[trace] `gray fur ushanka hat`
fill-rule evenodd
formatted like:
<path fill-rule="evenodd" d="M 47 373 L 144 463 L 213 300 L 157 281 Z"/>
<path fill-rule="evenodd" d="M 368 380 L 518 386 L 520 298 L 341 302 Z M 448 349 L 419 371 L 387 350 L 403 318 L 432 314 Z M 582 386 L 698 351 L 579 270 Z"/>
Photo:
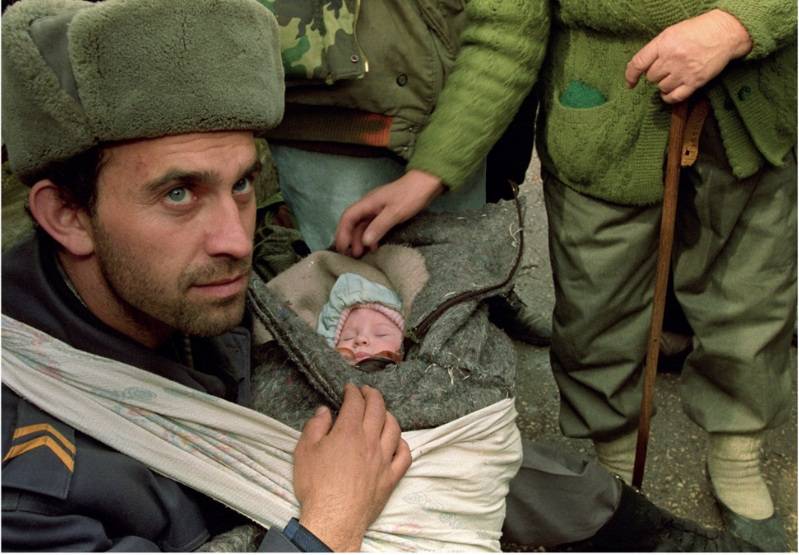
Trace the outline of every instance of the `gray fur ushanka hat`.
<path fill-rule="evenodd" d="M 254 0 L 107 0 L 98 4 L 77 0 L 24 0 L 9 7 L 2 18 L 2 133 L 13 171 L 27 183 L 51 163 L 66 160 L 101 143 L 195 132 L 227 130 L 252 130 L 256 132 L 274 127 L 282 118 L 284 103 L 284 81 L 276 21 L 270 12 Z"/>

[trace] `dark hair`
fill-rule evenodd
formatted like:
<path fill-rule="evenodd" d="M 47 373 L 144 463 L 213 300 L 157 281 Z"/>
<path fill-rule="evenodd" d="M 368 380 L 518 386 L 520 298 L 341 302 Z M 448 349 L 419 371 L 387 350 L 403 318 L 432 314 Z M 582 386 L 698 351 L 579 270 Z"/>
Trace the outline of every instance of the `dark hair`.
<path fill-rule="evenodd" d="M 75 207 L 85 209 L 90 215 L 94 212 L 97 194 L 97 182 L 99 174 L 104 162 L 104 149 L 98 145 L 67 160 L 51 163 L 27 183 L 31 185 L 42 179 L 48 179 L 58 186 L 64 201 Z"/>

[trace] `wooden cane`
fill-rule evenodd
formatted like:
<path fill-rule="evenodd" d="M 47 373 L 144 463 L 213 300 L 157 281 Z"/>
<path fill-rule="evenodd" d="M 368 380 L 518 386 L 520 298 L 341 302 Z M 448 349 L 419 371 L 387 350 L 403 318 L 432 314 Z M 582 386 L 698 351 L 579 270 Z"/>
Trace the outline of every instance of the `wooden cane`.
<path fill-rule="evenodd" d="M 648 339 L 642 398 L 632 483 L 637 488 L 641 488 L 646 458 L 650 429 L 650 422 L 653 403 L 654 389 L 660 343 L 674 232 L 679 180 L 684 137 L 688 108 L 686 102 L 681 102 L 673 106 L 669 132 L 667 159 L 658 251 L 652 315 Z"/>

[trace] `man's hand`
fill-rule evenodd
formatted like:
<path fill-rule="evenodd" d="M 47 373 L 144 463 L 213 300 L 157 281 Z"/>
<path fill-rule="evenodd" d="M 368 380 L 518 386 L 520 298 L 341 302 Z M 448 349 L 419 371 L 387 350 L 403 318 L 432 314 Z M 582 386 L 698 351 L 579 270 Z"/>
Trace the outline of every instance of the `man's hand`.
<path fill-rule="evenodd" d="M 418 170 L 410 170 L 400 178 L 371 191 L 360 200 L 350 206 L 342 215 L 337 228 L 335 238 L 335 247 L 338 252 L 358 258 L 367 251 L 375 250 L 383 236 L 396 225 L 414 216 L 427 206 L 436 197 L 443 192 L 444 186 L 439 178 L 431 174 Z"/>
<path fill-rule="evenodd" d="M 366 528 L 378 517 L 398 482 L 410 466 L 411 456 L 407 443 L 400 437 L 400 429 L 395 417 L 386 411 L 382 396 L 377 390 L 364 385 L 360 390 L 351 383 L 345 387 L 344 400 L 334 425 L 329 410 L 323 407 L 306 423 L 294 453 L 294 490 L 301 507 L 299 522 L 334 551 L 359 551 Z"/>
<path fill-rule="evenodd" d="M 636 85 L 641 75 L 645 73 L 647 80 L 658 85 L 663 100 L 668 103 L 676 103 L 684 100 L 722 71 L 731 60 L 745 56 L 752 49 L 752 41 L 747 31 L 735 17 L 724 11 L 715 9 L 698 16 L 682 21 L 665 29 L 635 54 L 627 65 L 625 78 L 630 89 Z"/>

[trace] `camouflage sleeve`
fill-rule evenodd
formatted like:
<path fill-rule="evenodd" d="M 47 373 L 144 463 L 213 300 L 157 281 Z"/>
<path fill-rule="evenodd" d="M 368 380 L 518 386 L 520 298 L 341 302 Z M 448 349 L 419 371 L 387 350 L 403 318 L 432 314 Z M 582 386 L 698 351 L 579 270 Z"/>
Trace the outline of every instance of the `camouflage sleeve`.
<path fill-rule="evenodd" d="M 201 552 L 251 552 L 256 551 L 262 540 L 265 534 L 265 529 L 254 524 L 246 524 L 234 528 L 226 532 L 217 535 L 213 537 L 207 542 L 199 547 L 196 551 Z"/>
<path fill-rule="evenodd" d="M 326 0 L 318 1 L 296 0 L 259 0 L 259 2 L 275 14 L 280 30 L 280 39 L 283 63 L 287 81 L 306 80 L 319 80 L 330 84 L 338 80 L 362 77 L 366 71 L 366 60 L 356 40 L 355 32 L 360 6 L 360 0 Z"/>

